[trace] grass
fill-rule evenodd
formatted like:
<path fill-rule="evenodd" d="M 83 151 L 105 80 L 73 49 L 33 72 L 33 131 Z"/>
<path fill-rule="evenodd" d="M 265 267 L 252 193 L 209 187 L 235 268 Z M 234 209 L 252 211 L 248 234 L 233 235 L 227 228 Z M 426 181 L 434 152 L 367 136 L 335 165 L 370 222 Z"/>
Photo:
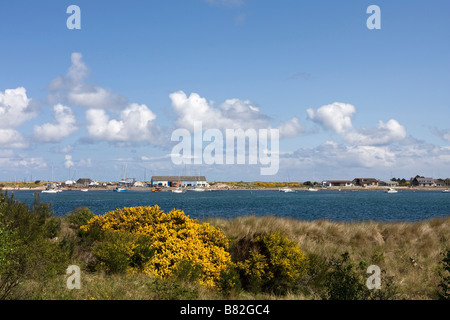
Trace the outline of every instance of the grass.
<path fill-rule="evenodd" d="M 369 265 L 376 264 L 390 276 L 398 287 L 402 299 L 436 299 L 436 289 L 439 282 L 438 272 L 443 250 L 450 247 L 450 218 L 438 218 L 426 221 L 389 223 L 379 222 L 360 222 L 348 223 L 323 220 L 308 222 L 285 218 L 248 216 L 231 220 L 219 219 L 212 219 L 208 221 L 213 225 L 221 227 L 231 240 L 235 240 L 249 234 L 281 231 L 297 242 L 301 249 L 309 254 L 314 254 L 327 259 L 337 256 L 346 252 L 350 254 L 352 261 L 359 262 L 363 261 Z M 410 262 L 410 256 L 418 263 L 416 267 Z"/>
<path fill-rule="evenodd" d="M 298 244 L 307 255 L 319 257 L 325 261 L 348 252 L 352 262 L 378 265 L 393 281 L 398 288 L 398 299 L 415 300 L 429 300 L 437 298 L 436 292 L 440 278 L 438 274 L 443 250 L 450 247 L 450 217 L 417 222 L 399 222 L 395 223 L 373 222 L 355 222 L 349 223 L 320 220 L 310 222 L 269 216 L 263 217 L 248 216 L 231 219 L 207 219 L 210 224 L 221 228 L 231 241 L 231 245 L 246 236 L 274 231 L 280 231 Z M 143 299 L 170 300 L 243 299 L 247 300 L 256 299 L 260 300 L 281 299 L 318 299 L 321 295 L 312 288 L 295 294 L 289 293 L 283 296 L 276 296 L 268 294 L 237 291 L 225 296 L 218 292 L 181 278 L 162 280 L 141 274 L 109 275 L 99 271 L 87 272 L 89 261 L 92 257 L 88 247 L 74 246 L 73 262 L 82 268 L 82 290 L 67 290 L 66 285 L 67 276 L 58 276 L 45 283 L 27 281 L 16 294 L 16 299 L 78 300 L 101 299 L 139 300 Z M 60 237 L 76 238 L 76 232 L 63 219 Z M 414 266 L 410 261 L 411 256 L 419 266 Z"/>

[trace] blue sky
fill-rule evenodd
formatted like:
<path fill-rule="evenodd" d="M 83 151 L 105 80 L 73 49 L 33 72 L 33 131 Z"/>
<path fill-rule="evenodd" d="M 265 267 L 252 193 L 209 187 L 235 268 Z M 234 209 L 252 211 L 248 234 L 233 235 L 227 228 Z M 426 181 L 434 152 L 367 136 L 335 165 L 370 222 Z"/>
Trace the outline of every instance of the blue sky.
<path fill-rule="evenodd" d="M 360 176 L 388 179 L 392 176 L 408 178 L 417 174 L 438 177 L 450 177 L 450 89 L 450 42 L 450 2 L 442 0 L 422 1 L 337 1 L 259 0 L 75 1 L 19 1 L 3 1 L 0 17 L 0 180 L 50 179 L 52 170 L 56 179 L 88 177 L 104 180 L 119 180 L 125 166 L 128 175 L 140 179 L 153 175 L 202 174 L 212 181 L 234 180 L 297 181 L 331 179 L 351 179 Z M 170 133 L 196 119 L 204 122 L 205 128 L 224 130 L 231 124 L 247 129 L 280 128 L 280 169 L 275 176 L 261 176 L 258 165 L 197 165 L 177 166 L 172 163 Z M 367 7 L 374 4 L 381 8 L 381 30 L 370 30 L 366 27 Z M 81 30 L 68 30 L 66 8 L 72 4 L 81 7 Z"/>

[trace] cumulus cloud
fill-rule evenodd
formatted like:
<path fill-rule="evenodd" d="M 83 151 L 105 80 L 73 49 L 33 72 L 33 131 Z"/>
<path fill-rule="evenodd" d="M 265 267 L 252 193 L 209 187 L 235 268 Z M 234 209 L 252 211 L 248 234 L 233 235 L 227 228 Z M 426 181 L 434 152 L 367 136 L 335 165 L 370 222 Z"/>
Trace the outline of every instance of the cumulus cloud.
<path fill-rule="evenodd" d="M 10 169 L 39 169 L 47 167 L 47 165 L 43 158 L 39 157 L 27 157 L 22 155 L 16 154 L 10 150 L 0 150 L 0 171 L 8 171 L 4 173 L 10 173 Z"/>
<path fill-rule="evenodd" d="M 40 126 L 38 125 L 34 127 L 34 135 L 36 140 L 44 142 L 58 142 L 78 130 L 75 117 L 71 109 L 68 107 L 61 104 L 56 104 L 53 108 L 55 116 L 55 123 L 46 123 Z"/>
<path fill-rule="evenodd" d="M 104 109 L 119 109 L 127 105 L 127 98 L 115 93 L 108 89 L 85 83 L 86 80 L 90 73 L 89 69 L 82 60 L 82 54 L 74 52 L 71 56 L 71 65 L 67 73 L 52 80 L 48 86 L 49 93 L 49 102 L 52 103 L 63 102 L 71 105 L 89 108 Z"/>
<path fill-rule="evenodd" d="M 1 129 L 0 127 L 0 147 L 7 148 L 25 148 L 28 146 L 28 142 L 24 139 L 20 132 L 16 130 L 12 129 Z"/>
<path fill-rule="evenodd" d="M 26 89 L 22 87 L 19 87 L 15 89 L 7 89 L 4 93 L 0 91 L 0 128 L 13 128 L 18 126 L 24 122 L 36 116 L 36 114 L 30 107 L 30 103 L 31 99 L 27 98 Z"/>
<path fill-rule="evenodd" d="M 406 138 L 406 129 L 398 121 L 391 119 L 387 122 L 379 121 L 378 125 L 376 128 L 356 130 L 352 123 L 352 117 L 356 112 L 354 105 L 336 102 L 332 104 L 323 106 L 316 110 L 312 109 L 307 109 L 308 118 L 320 125 L 325 129 L 334 131 L 341 136 L 347 142 L 354 145 L 363 146 L 374 146 L 387 145 L 396 142 L 398 142 Z"/>
<path fill-rule="evenodd" d="M 185 128 L 192 131 L 195 122 L 201 121 L 204 129 L 217 129 L 221 130 L 228 129 L 266 129 L 273 128 L 270 122 L 271 118 L 265 114 L 261 113 L 258 107 L 248 100 L 232 99 L 228 99 L 217 107 L 214 106 L 212 102 L 208 102 L 205 98 L 196 93 L 192 93 L 188 96 L 182 91 L 171 93 L 170 97 L 173 109 L 177 117 L 175 124 L 181 128 Z M 277 127 L 280 131 L 280 137 L 283 138 L 297 136 L 303 132 L 303 127 L 297 118 L 293 118 Z"/>
<path fill-rule="evenodd" d="M 70 155 L 65 155 L 65 160 L 64 164 L 66 168 L 70 168 L 74 166 L 74 162 L 72 160 L 72 156 Z"/>
<path fill-rule="evenodd" d="M 0 147 L 19 148 L 23 148 L 28 146 L 28 144 L 23 137 L 20 132 L 14 129 L 26 121 L 36 116 L 36 112 L 30 106 L 31 99 L 27 98 L 26 89 L 22 87 L 19 87 L 15 89 L 8 89 L 3 92 L 0 91 Z"/>
<path fill-rule="evenodd" d="M 93 140 L 97 140 L 113 142 L 134 142 L 147 141 L 151 143 L 157 144 L 160 138 L 160 129 L 155 123 L 156 116 L 146 105 L 132 104 L 120 112 L 119 119 L 109 119 L 109 115 L 104 110 L 98 109 L 90 109 L 86 112 L 87 128 L 89 135 Z"/>

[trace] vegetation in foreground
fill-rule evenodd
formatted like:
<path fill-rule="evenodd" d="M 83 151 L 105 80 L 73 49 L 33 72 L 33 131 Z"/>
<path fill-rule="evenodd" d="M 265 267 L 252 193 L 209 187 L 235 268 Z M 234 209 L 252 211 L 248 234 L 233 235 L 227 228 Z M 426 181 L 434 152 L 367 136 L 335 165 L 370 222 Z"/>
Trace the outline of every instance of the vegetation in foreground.
<path fill-rule="evenodd" d="M 334 300 L 399 299 L 450 299 L 450 217 L 419 222 L 380 223 L 376 222 L 338 223 L 324 220 L 307 222 L 283 218 L 249 216 L 229 220 L 213 219 L 201 222 L 190 218 L 181 211 L 162 212 L 158 206 L 119 209 L 97 217 L 87 208 L 78 208 L 63 218 L 54 217 L 49 205 L 40 203 L 37 198 L 35 204 L 29 208 L 6 194 L 0 193 L 0 299 L 189 299 L 330 299 Z M 366 271 L 369 264 L 381 267 L 381 290 L 369 290 L 365 284 L 369 275 Z M 81 289 L 69 290 L 66 285 L 69 276 L 65 270 L 70 265 L 81 266 Z"/>

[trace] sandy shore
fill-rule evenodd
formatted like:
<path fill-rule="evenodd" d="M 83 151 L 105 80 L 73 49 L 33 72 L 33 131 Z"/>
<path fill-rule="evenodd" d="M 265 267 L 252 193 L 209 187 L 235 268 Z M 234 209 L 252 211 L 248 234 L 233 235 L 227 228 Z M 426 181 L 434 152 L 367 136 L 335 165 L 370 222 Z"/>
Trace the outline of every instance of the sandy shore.
<path fill-rule="evenodd" d="M 384 191 L 388 189 L 388 187 L 380 187 L 333 187 L 323 188 L 315 187 L 319 190 L 345 191 Z M 235 190 L 246 190 L 250 191 L 267 190 L 278 191 L 280 188 L 248 187 L 238 187 L 232 185 L 225 187 L 223 186 L 219 187 L 213 186 L 209 189 L 220 191 Z M 448 189 L 445 187 L 417 187 L 413 188 L 407 187 L 395 187 L 394 189 L 401 191 L 442 191 Z M 0 188 L 0 190 L 10 191 L 19 190 L 23 190 L 42 191 L 47 187 L 41 186 L 39 187 L 25 187 L 17 189 L 13 187 L 6 187 Z M 118 186 L 109 186 L 105 187 L 88 187 L 89 190 L 104 191 L 112 191 Z M 156 188 L 151 187 L 127 187 L 127 190 L 146 191 L 150 191 Z M 61 187 L 60 189 L 64 191 L 78 191 L 84 188 L 79 187 Z M 295 188 L 294 186 L 289 188 L 295 191 L 307 191 L 308 187 Z M 170 187 L 161 189 L 161 191 L 170 191 L 177 188 L 168 188 Z M 208 190 L 209 188 L 205 189 Z"/>

